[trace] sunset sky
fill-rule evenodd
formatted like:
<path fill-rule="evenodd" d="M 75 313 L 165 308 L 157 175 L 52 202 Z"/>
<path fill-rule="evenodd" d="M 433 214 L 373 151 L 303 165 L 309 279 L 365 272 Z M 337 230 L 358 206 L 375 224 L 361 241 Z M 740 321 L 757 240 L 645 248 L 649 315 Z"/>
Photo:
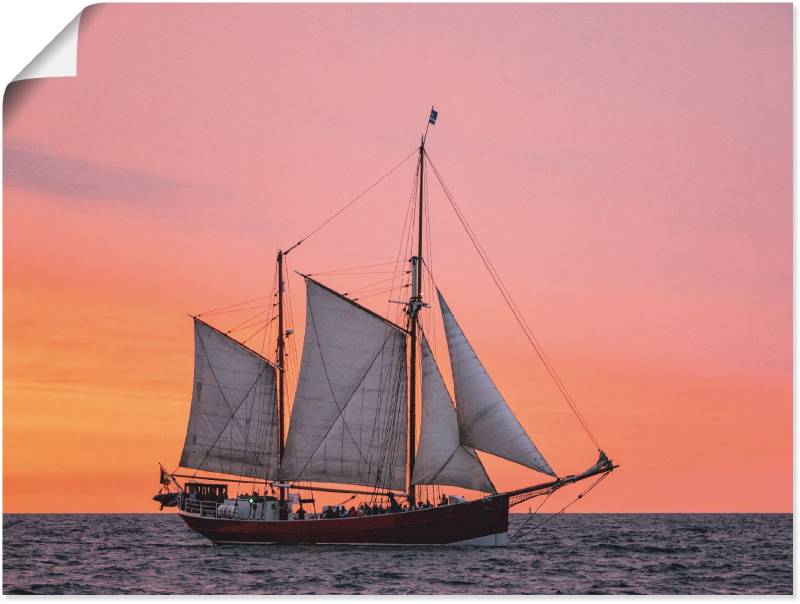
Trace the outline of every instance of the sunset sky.
<path fill-rule="evenodd" d="M 791 4 L 559 5 L 92 5 L 81 20 L 77 77 L 22 81 L 7 87 L 4 102 L 4 433 L 4 512 L 156 511 L 157 461 L 175 468 L 184 438 L 192 386 L 193 340 L 190 314 L 265 295 L 270 292 L 276 249 L 291 245 L 415 149 L 432 104 L 441 112 L 427 149 L 609 456 L 623 466 L 572 511 L 635 512 L 792 511 L 792 8 Z M 434 270 L 450 306 L 510 405 L 558 473 L 577 473 L 595 461 L 596 453 L 509 314 L 443 195 L 431 179 L 430 213 Z M 315 272 L 394 259 L 415 168 L 412 160 L 288 257 L 291 270 Z M 542 480 L 535 472 L 483 456 L 498 489 L 521 487 Z M 304 315 L 302 279 L 291 277 L 298 344 Z M 440 330 L 435 352 L 446 358 Z M 319 278 L 336 289 L 347 282 Z"/>

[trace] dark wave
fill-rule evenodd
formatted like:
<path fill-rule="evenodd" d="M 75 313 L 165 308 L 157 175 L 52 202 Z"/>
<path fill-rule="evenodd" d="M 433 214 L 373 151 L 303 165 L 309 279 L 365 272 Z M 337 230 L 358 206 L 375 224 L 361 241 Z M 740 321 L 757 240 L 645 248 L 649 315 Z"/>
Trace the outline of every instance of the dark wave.
<path fill-rule="evenodd" d="M 507 548 L 447 547 L 396 547 L 296 546 L 216 547 L 188 530 L 174 513 L 133 515 L 4 515 L 3 593 L 7 594 L 584 594 L 792 594 L 792 516 L 787 514 L 563 515 Z M 516 532 L 527 516 L 513 514 L 510 533 Z"/>

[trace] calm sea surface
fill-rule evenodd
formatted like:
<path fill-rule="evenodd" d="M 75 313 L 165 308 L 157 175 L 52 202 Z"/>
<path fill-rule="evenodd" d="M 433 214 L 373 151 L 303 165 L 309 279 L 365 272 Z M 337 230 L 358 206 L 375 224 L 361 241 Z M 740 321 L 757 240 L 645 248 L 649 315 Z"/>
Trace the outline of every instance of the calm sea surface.
<path fill-rule="evenodd" d="M 177 515 L 164 513 L 133 515 L 5 515 L 3 519 L 3 591 L 7 594 L 446 594 L 574 594 L 603 593 L 676 594 L 792 594 L 792 515 L 733 515 L 612 515 L 570 514 L 554 519 L 524 540 L 506 548 L 302 546 L 238 546 L 216 547 L 187 529 Z M 524 516 L 514 515 L 510 534 L 522 523 Z"/>

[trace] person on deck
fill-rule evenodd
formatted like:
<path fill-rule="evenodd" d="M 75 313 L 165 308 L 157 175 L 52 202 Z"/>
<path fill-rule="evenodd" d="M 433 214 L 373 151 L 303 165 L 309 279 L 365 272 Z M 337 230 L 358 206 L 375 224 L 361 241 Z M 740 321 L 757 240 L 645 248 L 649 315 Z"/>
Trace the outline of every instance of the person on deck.
<path fill-rule="evenodd" d="M 306 513 L 301 503 L 300 507 L 299 508 L 296 513 L 296 516 L 298 520 L 304 520 L 306 516 Z"/>
<path fill-rule="evenodd" d="M 350 518 L 358 517 L 358 513 L 355 507 L 351 506 L 349 510 L 348 509 L 347 517 Z"/>
<path fill-rule="evenodd" d="M 446 495 L 443 494 L 441 500 L 439 504 L 439 506 L 444 506 L 448 505 L 448 503 Z"/>
<path fill-rule="evenodd" d="M 401 511 L 401 508 L 394 496 L 391 492 L 388 494 L 389 502 L 389 513 L 396 513 Z"/>

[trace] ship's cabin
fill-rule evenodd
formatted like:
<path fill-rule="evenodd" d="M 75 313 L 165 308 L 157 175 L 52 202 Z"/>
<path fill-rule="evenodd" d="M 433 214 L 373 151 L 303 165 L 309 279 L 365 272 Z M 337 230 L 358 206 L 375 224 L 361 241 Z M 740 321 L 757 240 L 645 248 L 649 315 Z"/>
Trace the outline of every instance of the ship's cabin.
<path fill-rule="evenodd" d="M 269 520 L 288 519 L 292 509 L 291 502 L 287 502 L 282 513 L 279 507 L 277 498 L 269 494 L 247 493 L 229 496 L 227 484 L 189 482 L 184 485 L 183 491 L 179 495 L 179 510 L 194 514 L 224 518 Z"/>
<path fill-rule="evenodd" d="M 193 482 L 185 483 L 184 492 L 187 499 L 201 501 L 211 501 L 220 503 L 227 498 L 227 484 L 214 484 Z"/>

